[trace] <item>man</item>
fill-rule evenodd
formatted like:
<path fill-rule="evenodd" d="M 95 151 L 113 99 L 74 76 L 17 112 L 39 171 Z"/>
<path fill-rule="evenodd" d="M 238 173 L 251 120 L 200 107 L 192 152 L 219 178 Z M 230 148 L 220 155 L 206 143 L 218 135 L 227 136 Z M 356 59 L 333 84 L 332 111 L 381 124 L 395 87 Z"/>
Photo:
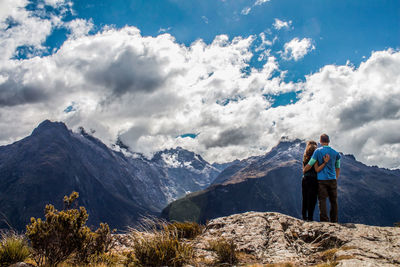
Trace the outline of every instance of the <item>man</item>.
<path fill-rule="evenodd" d="M 326 202 L 326 198 L 329 197 L 330 205 L 330 221 L 336 223 L 338 220 L 337 188 L 337 180 L 340 174 L 340 154 L 329 146 L 329 136 L 323 133 L 320 137 L 320 143 L 322 147 L 316 149 L 307 165 L 304 168 L 303 172 L 307 171 L 318 161 L 319 166 L 324 163 L 324 157 L 328 160 L 325 167 L 317 174 L 318 180 L 318 196 L 320 215 L 320 222 L 329 221 L 327 214 Z"/>

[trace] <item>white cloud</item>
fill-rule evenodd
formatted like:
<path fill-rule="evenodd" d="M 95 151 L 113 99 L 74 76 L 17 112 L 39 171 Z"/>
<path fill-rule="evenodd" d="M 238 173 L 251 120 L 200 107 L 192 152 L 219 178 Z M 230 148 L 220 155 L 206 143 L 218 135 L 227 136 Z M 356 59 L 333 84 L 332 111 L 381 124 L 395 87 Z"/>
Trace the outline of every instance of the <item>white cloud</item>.
<path fill-rule="evenodd" d="M 284 44 L 284 50 L 282 53 L 282 57 L 287 60 L 291 60 L 292 59 L 296 61 L 297 61 L 302 58 L 311 51 L 315 49 L 315 47 L 312 43 L 312 39 L 308 38 L 304 38 L 300 40 L 296 37 L 289 42 Z"/>
<path fill-rule="evenodd" d="M 248 15 L 250 13 L 251 9 L 251 7 L 246 7 L 242 9 L 241 14 L 244 15 Z"/>
<path fill-rule="evenodd" d="M 208 18 L 205 16 L 203 16 L 201 17 L 204 22 L 204 23 L 208 24 L 209 22 Z"/>
<path fill-rule="evenodd" d="M 122 29 L 107 28 L 94 35 L 79 34 L 71 37 L 54 54 L 22 60 L 4 59 L 0 64 L 0 143 L 6 144 L 28 135 L 34 127 L 44 119 L 61 120 L 74 129 L 79 126 L 96 130 L 95 135 L 108 144 L 115 142 L 118 135 L 135 151 L 148 154 L 165 148 L 181 146 L 201 154 L 209 161 L 223 161 L 263 154 L 278 142 L 281 136 L 289 136 L 293 138 L 316 139 L 324 131 L 331 136 L 332 146 L 343 152 L 355 154 L 357 158 L 368 164 L 399 168 L 400 144 L 397 131 L 400 127 L 400 52 L 391 50 L 375 52 L 357 68 L 349 64 L 341 66 L 329 65 L 308 76 L 305 82 L 287 83 L 282 80 L 286 71 L 281 71 L 275 57 L 268 53 L 264 55 L 266 61 L 261 69 L 250 68 L 249 64 L 253 55 L 251 48 L 257 36 L 229 38 L 225 35 L 217 36 L 210 45 L 199 40 L 188 46 L 178 43 L 169 33 L 153 37 L 142 36 L 137 28 L 126 27 Z M 271 108 L 272 103 L 264 95 L 300 91 L 299 101 L 293 104 Z M 287 56 L 296 60 L 304 55 L 294 46 L 288 48 Z M 197 138 L 175 138 L 182 133 L 199 133 Z M 72 102 L 73 106 L 70 113 L 63 112 Z M 306 51 L 311 50 L 310 46 L 306 44 Z"/>
<path fill-rule="evenodd" d="M 170 27 L 166 28 L 160 28 L 158 32 L 159 33 L 164 33 L 169 32 L 172 28 L 173 27 Z"/>
<path fill-rule="evenodd" d="M 271 1 L 269 0 L 257 0 L 254 4 L 254 6 L 259 5 L 261 5 L 265 3 Z"/>
<path fill-rule="evenodd" d="M 6 60 L 14 56 L 18 56 L 18 47 L 26 47 L 30 51 L 27 55 L 31 57 L 40 54 L 45 48 L 42 44 L 51 33 L 53 28 L 62 26 L 61 18 L 65 15 L 66 11 L 71 9 L 71 4 L 69 1 L 59 0 L 48 1 L 44 3 L 55 6 L 57 12 L 50 13 L 46 13 L 46 6 L 41 4 L 38 5 L 38 9 L 34 10 L 28 10 L 24 7 L 30 3 L 28 1 L 20 0 L 5 0 L 0 2 L 0 60 Z M 42 14 L 46 14 L 45 18 L 41 17 Z"/>
<path fill-rule="evenodd" d="M 70 2 L 71 1 L 61 0 L 44 0 L 45 4 L 46 4 L 53 7 L 58 7 L 65 4 L 66 2 Z"/>
<path fill-rule="evenodd" d="M 283 21 L 276 18 L 275 19 L 275 23 L 274 21 L 273 27 L 277 30 L 279 30 L 283 28 L 289 29 L 290 25 L 291 27 L 292 22 L 291 20 L 289 21 Z"/>
<path fill-rule="evenodd" d="M 92 30 L 94 26 L 92 20 L 86 21 L 88 20 L 82 19 L 76 19 L 74 20 L 73 20 L 64 24 L 66 28 L 70 30 L 70 36 L 73 38 L 78 38 L 86 35 Z"/>
<path fill-rule="evenodd" d="M 251 11 L 253 7 L 259 6 L 264 4 L 265 3 L 271 1 L 269 0 L 256 0 L 256 2 L 254 2 L 254 4 L 250 7 L 246 7 L 242 9 L 241 14 L 244 15 L 248 15 Z"/>

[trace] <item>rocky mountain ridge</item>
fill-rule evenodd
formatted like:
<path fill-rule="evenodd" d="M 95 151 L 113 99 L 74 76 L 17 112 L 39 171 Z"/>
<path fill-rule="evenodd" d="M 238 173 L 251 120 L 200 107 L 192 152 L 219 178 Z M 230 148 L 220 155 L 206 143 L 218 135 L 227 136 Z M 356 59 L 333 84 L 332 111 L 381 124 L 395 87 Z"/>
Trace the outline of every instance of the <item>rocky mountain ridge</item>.
<path fill-rule="evenodd" d="M 79 204 L 85 206 L 89 213 L 89 224 L 96 224 L 101 221 L 107 222 L 113 227 L 121 228 L 134 224 L 142 215 L 156 215 L 170 202 L 190 192 L 201 190 L 210 184 L 220 171 L 194 153 L 180 148 L 158 152 L 152 159 L 148 159 L 140 154 L 130 152 L 125 149 L 115 150 L 109 148 L 98 139 L 87 133 L 83 129 L 78 133 L 72 132 L 62 122 L 53 122 L 46 120 L 35 129 L 30 136 L 7 146 L 0 146 L 0 211 L 3 217 L 0 223 L 0 227 L 7 227 L 4 219 L 16 229 L 23 229 L 31 217 L 41 217 L 46 204 L 53 203 L 57 208 L 62 209 L 62 197 L 76 191 L 80 193 Z"/>

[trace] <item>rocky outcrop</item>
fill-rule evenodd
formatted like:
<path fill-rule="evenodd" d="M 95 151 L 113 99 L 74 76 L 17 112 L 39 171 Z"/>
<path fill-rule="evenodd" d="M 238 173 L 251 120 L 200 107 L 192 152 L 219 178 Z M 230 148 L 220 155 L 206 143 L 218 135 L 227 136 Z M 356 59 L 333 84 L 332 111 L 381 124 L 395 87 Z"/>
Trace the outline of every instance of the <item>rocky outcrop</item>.
<path fill-rule="evenodd" d="M 215 259 L 215 254 L 208 249 L 210 242 L 223 238 L 234 242 L 241 253 L 247 256 L 247 263 L 291 263 L 296 266 L 310 266 L 325 262 L 338 266 L 400 266 L 400 227 L 381 227 L 356 224 L 343 224 L 312 222 L 307 222 L 278 213 L 247 212 L 242 214 L 237 214 L 212 220 L 206 225 L 206 230 L 192 242 L 196 252 L 196 257 L 207 259 L 211 262 Z"/>

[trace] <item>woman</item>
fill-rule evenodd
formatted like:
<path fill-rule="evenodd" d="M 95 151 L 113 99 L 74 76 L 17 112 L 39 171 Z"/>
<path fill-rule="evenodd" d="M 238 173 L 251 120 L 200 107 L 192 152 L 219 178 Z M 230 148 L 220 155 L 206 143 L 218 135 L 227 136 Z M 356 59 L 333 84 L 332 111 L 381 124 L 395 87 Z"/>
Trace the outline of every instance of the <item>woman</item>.
<path fill-rule="evenodd" d="M 323 164 L 319 165 L 318 161 L 314 164 L 314 168 L 312 168 L 303 174 L 302 183 L 302 212 L 303 220 L 309 221 L 313 221 L 313 215 L 315 207 L 317 201 L 318 185 L 317 173 L 323 169 L 329 160 L 329 156 L 324 158 Z M 303 157 L 303 169 L 308 163 L 317 147 L 317 143 L 314 141 L 308 141 L 306 147 Z"/>

